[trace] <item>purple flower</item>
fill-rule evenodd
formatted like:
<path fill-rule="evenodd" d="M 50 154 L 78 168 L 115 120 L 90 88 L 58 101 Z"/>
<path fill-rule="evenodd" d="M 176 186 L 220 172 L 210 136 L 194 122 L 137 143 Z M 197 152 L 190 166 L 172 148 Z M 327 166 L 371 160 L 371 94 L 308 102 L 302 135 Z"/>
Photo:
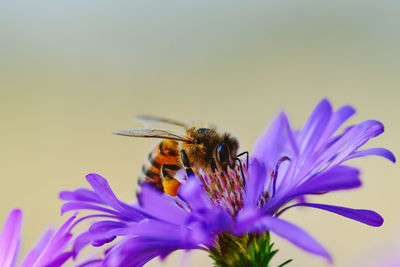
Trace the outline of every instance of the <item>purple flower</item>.
<path fill-rule="evenodd" d="M 153 258 L 159 256 L 163 258 L 175 250 L 204 248 L 210 251 L 218 245 L 220 236 L 226 233 L 237 236 L 246 234 L 272 232 L 288 240 L 306 251 L 324 257 L 330 261 L 331 257 L 324 247 L 302 229 L 278 217 L 290 207 L 303 206 L 326 210 L 372 226 L 380 226 L 383 222 L 382 217 L 374 211 L 348 208 L 325 204 L 309 203 L 306 196 L 360 187 L 359 170 L 341 164 L 349 159 L 371 155 L 382 156 L 394 162 L 395 158 L 391 152 L 382 148 L 358 149 L 371 138 L 383 133 L 383 126 L 380 122 L 371 120 L 347 127 L 342 133 L 336 134 L 337 129 L 355 112 L 351 106 L 345 106 L 334 112 L 328 100 L 322 100 L 313 111 L 302 130 L 294 133 L 284 112 L 280 113 L 266 132 L 261 135 L 250 158 L 250 165 L 239 166 L 226 172 L 206 173 L 199 170 L 194 179 L 188 179 L 181 187 L 176 198 L 162 194 L 150 187 L 144 187 L 139 196 L 139 205 L 128 205 L 118 200 L 103 177 L 92 173 L 86 177 L 94 190 L 80 189 L 73 192 L 65 191 L 60 194 L 61 198 L 68 201 L 63 207 L 62 211 L 85 209 L 96 210 L 96 214 L 87 217 L 106 217 L 110 219 L 96 221 L 88 231 L 77 238 L 74 247 L 75 254 L 88 243 L 97 246 L 101 246 L 119 236 L 123 237 L 107 250 L 103 262 L 106 266 L 141 266 Z"/>
<path fill-rule="evenodd" d="M 37 244 L 26 256 L 20 266 L 23 267 L 43 267 L 41 266 L 55 267 L 60 266 L 68 260 L 72 256 L 72 252 L 66 251 L 66 248 L 69 246 L 72 236 L 70 232 L 71 227 L 76 215 L 73 215 L 60 227 L 56 233 L 49 228 L 40 239 Z M 14 209 L 9 214 L 4 224 L 0 237 L 0 266 L 7 267 L 16 266 L 19 249 L 20 239 L 20 234 L 22 222 L 22 211 L 18 209 Z"/>

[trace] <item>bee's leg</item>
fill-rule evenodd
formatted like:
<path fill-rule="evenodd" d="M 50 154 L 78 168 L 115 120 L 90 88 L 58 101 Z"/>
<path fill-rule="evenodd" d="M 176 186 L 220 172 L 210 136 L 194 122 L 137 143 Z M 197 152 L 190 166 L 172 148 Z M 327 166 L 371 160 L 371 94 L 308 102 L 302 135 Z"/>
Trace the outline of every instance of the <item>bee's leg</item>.
<path fill-rule="evenodd" d="M 186 173 L 188 177 L 188 178 L 192 178 L 194 175 L 194 173 L 191 167 L 189 159 L 185 151 L 183 150 L 181 150 L 180 153 L 182 162 L 185 169 Z"/>
<path fill-rule="evenodd" d="M 180 184 L 181 183 L 172 176 L 174 175 L 171 175 L 170 171 L 172 171 L 176 172 L 176 165 L 162 165 L 161 168 L 161 175 L 163 188 L 165 193 L 173 197 L 177 195 Z"/>
<path fill-rule="evenodd" d="M 235 160 L 239 162 L 239 165 L 241 173 L 242 181 L 244 186 L 246 185 L 246 181 L 244 172 L 243 167 L 243 165 L 241 161 L 237 156 L 235 159 Z"/>
<path fill-rule="evenodd" d="M 217 169 L 217 166 L 215 161 L 214 158 L 211 158 L 209 162 L 211 169 L 212 172 L 215 173 Z"/>

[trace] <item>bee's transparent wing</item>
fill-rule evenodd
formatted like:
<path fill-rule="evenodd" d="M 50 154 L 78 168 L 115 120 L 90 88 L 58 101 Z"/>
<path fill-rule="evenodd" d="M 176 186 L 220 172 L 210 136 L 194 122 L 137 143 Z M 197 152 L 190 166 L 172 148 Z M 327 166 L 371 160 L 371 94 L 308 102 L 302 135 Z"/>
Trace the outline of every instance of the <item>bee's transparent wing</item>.
<path fill-rule="evenodd" d="M 188 142 L 190 143 L 194 141 L 186 137 L 169 131 L 157 129 L 143 128 L 138 128 L 136 129 L 130 129 L 117 131 L 113 132 L 113 134 L 132 137 L 156 138 L 169 139 L 179 141 Z"/>
<path fill-rule="evenodd" d="M 185 129 L 189 128 L 188 127 L 188 125 L 184 123 L 172 119 L 164 118 L 160 117 L 151 115 L 138 115 L 134 117 L 137 120 L 144 123 L 146 125 L 150 123 L 160 123 L 165 124 L 182 127 Z"/>

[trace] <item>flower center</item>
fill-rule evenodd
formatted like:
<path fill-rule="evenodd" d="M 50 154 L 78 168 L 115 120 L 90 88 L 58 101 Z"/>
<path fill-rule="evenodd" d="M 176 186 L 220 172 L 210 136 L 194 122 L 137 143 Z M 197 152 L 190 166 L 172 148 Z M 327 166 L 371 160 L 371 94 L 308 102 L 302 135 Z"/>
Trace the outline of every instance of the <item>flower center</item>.
<path fill-rule="evenodd" d="M 233 169 L 228 167 L 227 171 L 223 171 L 217 170 L 213 173 L 207 173 L 201 170 L 200 171 L 199 175 L 204 186 L 204 188 L 212 202 L 216 205 L 220 206 L 224 208 L 230 212 L 232 216 L 235 216 L 238 211 L 242 208 L 242 201 L 244 193 L 244 189 L 247 172 L 246 166 L 245 164 L 241 166 L 237 166 Z"/>

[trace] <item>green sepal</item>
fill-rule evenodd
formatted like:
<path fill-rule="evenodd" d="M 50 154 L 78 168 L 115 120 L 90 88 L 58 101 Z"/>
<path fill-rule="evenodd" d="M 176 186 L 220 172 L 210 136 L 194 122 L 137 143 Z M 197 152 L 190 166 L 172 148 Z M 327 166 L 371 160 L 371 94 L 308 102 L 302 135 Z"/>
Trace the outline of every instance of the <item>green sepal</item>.
<path fill-rule="evenodd" d="M 208 250 L 210 256 L 214 261 L 214 267 L 264 267 L 269 266 L 271 259 L 278 251 L 279 249 L 273 250 L 274 243 L 270 243 L 270 235 L 268 231 L 262 234 L 246 234 L 242 236 L 235 236 L 229 233 L 224 233 L 219 235 L 216 240 L 216 244 L 213 248 Z M 292 261 L 291 258 L 278 266 L 279 267 L 284 266 Z"/>

